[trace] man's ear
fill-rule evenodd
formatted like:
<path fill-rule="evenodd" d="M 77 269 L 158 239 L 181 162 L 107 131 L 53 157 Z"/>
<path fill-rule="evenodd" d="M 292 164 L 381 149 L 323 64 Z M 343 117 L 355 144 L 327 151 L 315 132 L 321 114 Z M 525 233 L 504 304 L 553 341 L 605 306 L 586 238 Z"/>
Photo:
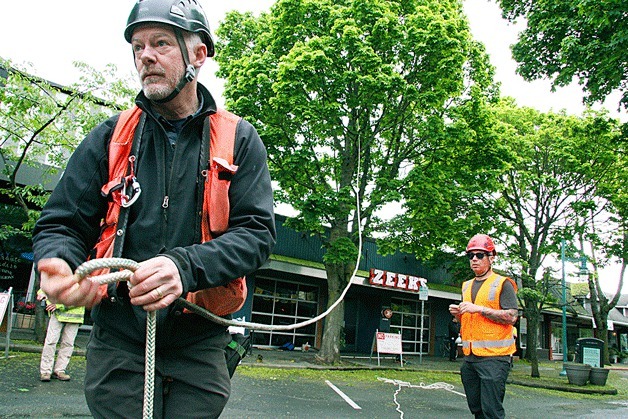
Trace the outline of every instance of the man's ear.
<path fill-rule="evenodd" d="M 192 65 L 197 69 L 203 66 L 204 63 L 207 58 L 207 47 L 204 43 L 200 43 L 196 45 L 195 44 L 192 57 Z"/>

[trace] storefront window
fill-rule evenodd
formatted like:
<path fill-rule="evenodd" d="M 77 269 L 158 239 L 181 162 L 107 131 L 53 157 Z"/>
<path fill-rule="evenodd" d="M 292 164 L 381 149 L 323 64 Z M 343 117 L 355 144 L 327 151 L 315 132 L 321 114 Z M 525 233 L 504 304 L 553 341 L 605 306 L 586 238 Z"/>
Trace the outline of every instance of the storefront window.
<path fill-rule="evenodd" d="M 252 322 L 274 325 L 288 325 L 298 323 L 315 317 L 319 311 L 318 302 L 319 288 L 314 286 L 291 282 L 280 281 L 268 278 L 257 277 L 255 281 L 255 288 L 253 297 Z M 253 345 L 279 347 L 289 342 L 298 347 L 306 343 L 314 346 L 315 342 L 317 323 L 293 330 L 285 331 L 254 331 L 253 336 Z"/>
<path fill-rule="evenodd" d="M 421 346 L 421 303 L 419 300 L 394 298 L 391 301 L 391 307 L 393 314 L 390 320 L 390 327 L 391 333 L 401 333 L 402 337 L 402 349 L 405 354 L 418 354 L 421 352 L 424 354 L 429 352 L 430 348 L 429 338 L 430 334 L 429 328 L 430 324 L 430 306 L 428 302 L 424 304 L 422 349 Z"/>

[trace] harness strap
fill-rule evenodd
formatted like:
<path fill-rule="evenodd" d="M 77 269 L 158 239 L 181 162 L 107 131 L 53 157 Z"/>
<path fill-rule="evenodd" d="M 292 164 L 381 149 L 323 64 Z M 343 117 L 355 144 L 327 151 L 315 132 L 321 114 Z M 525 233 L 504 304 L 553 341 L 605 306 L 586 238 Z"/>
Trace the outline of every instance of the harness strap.
<path fill-rule="evenodd" d="M 128 208 L 134 201 L 141 190 L 135 178 L 135 166 L 146 116 L 136 105 L 133 109 L 121 112 L 109 145 L 109 182 L 102 187 L 101 194 L 111 197 L 99 240 L 95 247 L 95 258 L 121 257 L 128 218 Z M 219 108 L 216 113 L 211 115 L 204 123 L 199 165 L 204 178 L 199 189 L 200 217 L 200 242 L 206 242 L 226 232 L 229 226 L 229 216 L 230 212 L 229 195 L 230 183 L 238 168 L 233 162 L 235 139 L 239 117 Z M 246 299 L 247 292 L 245 279 L 241 277 L 233 280 L 226 285 L 189 293 L 186 297 L 188 301 L 205 308 L 220 316 L 224 316 L 233 313 L 242 307 Z M 129 185 L 136 195 L 128 196 L 126 192 Z M 101 290 L 103 296 L 107 296 L 107 289 L 105 285 Z"/>

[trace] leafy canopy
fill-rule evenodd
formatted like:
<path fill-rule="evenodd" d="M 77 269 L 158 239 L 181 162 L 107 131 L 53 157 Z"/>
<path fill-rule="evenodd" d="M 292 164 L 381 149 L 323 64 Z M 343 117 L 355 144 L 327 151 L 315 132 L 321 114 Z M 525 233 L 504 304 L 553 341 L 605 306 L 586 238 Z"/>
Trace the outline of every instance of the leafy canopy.
<path fill-rule="evenodd" d="M 552 79 L 554 87 L 569 85 L 575 77 L 584 87 L 586 93 L 585 102 L 589 104 L 603 101 L 615 88 L 621 92 L 621 97 L 619 107 L 628 108 L 628 2 L 621 0 L 498 0 L 504 17 L 510 21 L 515 21 L 519 18 L 526 18 L 527 26 L 512 49 L 514 58 L 519 64 L 518 73 L 528 80 L 532 80 L 547 77 Z"/>
<path fill-rule="evenodd" d="M 382 205 L 399 200 L 404 176 L 413 165 L 426 163 L 428 152 L 439 147 L 447 126 L 463 118 L 455 109 L 463 102 L 489 92 L 492 81 L 492 70 L 481 46 L 472 41 L 459 1 L 368 1 L 284 0 L 276 3 L 269 13 L 257 17 L 236 12 L 229 14 L 217 32 L 219 75 L 227 80 L 225 92 L 228 107 L 249 120 L 257 127 L 268 149 L 272 177 L 277 183 L 276 200 L 290 204 L 299 213 L 292 225 L 303 231 L 324 232 L 324 227 L 356 230 L 356 194 L 361 204 L 361 218 L 366 230 L 377 221 L 376 212 Z"/>

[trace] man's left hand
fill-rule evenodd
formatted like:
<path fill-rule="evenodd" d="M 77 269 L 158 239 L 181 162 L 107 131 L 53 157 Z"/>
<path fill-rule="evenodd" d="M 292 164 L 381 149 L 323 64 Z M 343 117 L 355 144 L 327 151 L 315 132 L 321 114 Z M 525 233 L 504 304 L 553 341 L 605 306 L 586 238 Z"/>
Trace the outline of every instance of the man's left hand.
<path fill-rule="evenodd" d="M 140 266 L 129 280 L 130 286 L 129 296 L 133 305 L 141 306 L 147 311 L 153 311 L 167 307 L 182 295 L 183 289 L 179 272 L 177 267 L 173 261 L 169 258 L 164 256 L 158 256 L 140 263 Z"/>
<path fill-rule="evenodd" d="M 481 312 L 484 307 L 470 302 L 463 302 L 459 304 L 459 312 L 460 314 L 469 313 L 476 313 Z"/>

